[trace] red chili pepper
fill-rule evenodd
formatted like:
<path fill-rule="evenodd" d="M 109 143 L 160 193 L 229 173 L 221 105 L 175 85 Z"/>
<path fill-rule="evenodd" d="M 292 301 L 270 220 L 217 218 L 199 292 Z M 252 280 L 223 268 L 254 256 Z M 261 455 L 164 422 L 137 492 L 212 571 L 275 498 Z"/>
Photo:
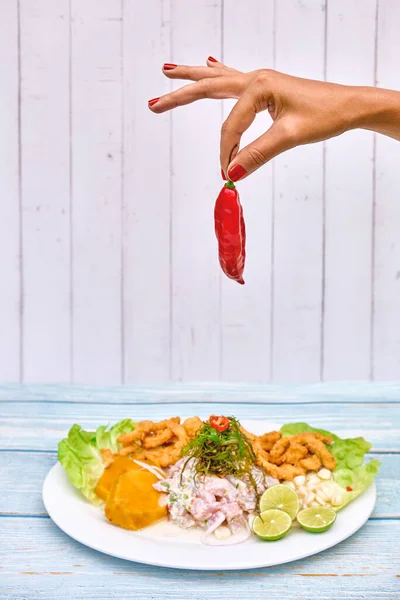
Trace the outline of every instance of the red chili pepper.
<path fill-rule="evenodd" d="M 229 426 L 230 422 L 228 418 L 223 416 L 221 416 L 211 415 L 209 421 L 211 426 L 218 431 L 221 432 L 225 431 Z"/>
<path fill-rule="evenodd" d="M 353 491 L 351 487 L 350 486 L 346 486 L 346 490 L 349 492 Z"/>
<path fill-rule="evenodd" d="M 240 201 L 239 194 L 233 182 L 228 180 L 222 189 L 216 201 L 214 211 L 215 231 L 218 242 L 219 260 L 222 269 L 227 276 L 241 284 L 244 284 L 243 275 L 246 254 L 245 251 L 246 233 L 242 207 Z"/>

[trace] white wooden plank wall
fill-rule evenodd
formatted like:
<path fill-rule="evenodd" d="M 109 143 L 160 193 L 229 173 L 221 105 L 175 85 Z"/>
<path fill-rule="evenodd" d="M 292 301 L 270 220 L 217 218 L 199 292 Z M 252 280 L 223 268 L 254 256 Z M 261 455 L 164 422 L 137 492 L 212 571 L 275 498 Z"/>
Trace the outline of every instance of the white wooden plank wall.
<path fill-rule="evenodd" d="M 45 0 L 20 0 L 21 84 L 21 170 L 22 283 L 23 297 L 22 330 L 22 364 L 24 381 L 46 381 L 50 372 L 56 381 L 70 378 L 70 273 L 69 106 L 69 11 L 68 0 L 55 0 L 50 4 Z"/>
<path fill-rule="evenodd" d="M 17 381 L 22 376 L 21 363 L 21 317 L 22 305 L 20 271 L 21 230 L 20 223 L 21 216 L 20 205 L 20 171 L 19 167 L 20 157 L 20 111 L 19 107 L 20 85 L 20 30 L 19 25 L 20 17 L 18 7 L 14 0 L 5 0 L 0 3 L 0 163 L 0 368 L 0 378 L 4 380 Z"/>
<path fill-rule="evenodd" d="M 171 9 L 169 1 L 154 1 L 146 3 L 146 11 L 140 3 L 123 0 L 123 91 L 124 95 L 123 132 L 124 140 L 123 219 L 123 346 L 124 350 L 123 380 L 128 383 L 138 381 L 168 381 L 170 376 L 170 313 L 171 305 L 170 292 L 171 270 L 170 227 L 171 202 L 170 187 L 171 159 L 170 114 L 154 115 L 147 108 L 147 100 L 170 91 L 170 81 L 160 75 L 161 65 L 171 57 Z"/>
<path fill-rule="evenodd" d="M 161 75 L 163 62 L 204 64 L 209 54 L 245 71 L 267 67 L 306 77 L 400 89 L 400 79 L 395 57 L 399 55 L 400 4 L 394 0 L 223 0 L 1 0 L 0 17 L 0 381 L 123 383 L 176 380 L 314 381 L 322 379 L 397 379 L 400 373 L 400 203 L 400 143 L 359 130 L 323 144 L 304 147 L 286 153 L 239 185 L 247 226 L 248 246 L 244 288 L 224 278 L 219 270 L 213 226 L 213 203 L 222 183 L 219 170 L 219 129 L 234 102 L 205 101 L 157 117 L 147 109 L 147 101 L 179 86 Z M 271 122 L 264 113 L 244 136 L 244 145 L 262 133 Z"/>
<path fill-rule="evenodd" d="M 221 182 L 219 162 L 219 132 L 221 124 L 221 106 L 218 102 L 207 100 L 194 106 L 183 107 L 172 115 L 171 140 L 172 164 L 171 179 L 171 307 L 171 375 L 173 379 L 184 380 L 218 379 L 220 374 L 221 333 L 220 296 L 220 270 L 216 259 L 215 238 L 213 227 L 213 204 Z M 222 37 L 221 20 L 222 13 L 221 0 L 210 2 L 186 2 L 182 0 L 171 0 L 171 58 L 161 62 L 204 64 L 209 55 L 218 57 L 221 52 Z M 175 88 L 182 84 L 174 84 Z"/>
<path fill-rule="evenodd" d="M 325 306 L 323 338 L 323 377 L 328 380 L 341 379 L 366 379 L 370 376 L 371 342 L 373 208 L 374 145 L 373 134 L 367 131 L 355 130 L 335 139 L 329 140 L 326 145 L 325 190 L 326 209 L 325 222 L 325 277 L 324 284 Z M 339 0 L 329 3 L 327 14 L 327 80 L 356 85 L 375 85 L 376 0 L 365 0 L 362 4 L 362 26 L 358 25 L 361 3 L 357 0 Z"/>
<path fill-rule="evenodd" d="M 271 163 L 238 186 L 241 194 L 247 233 L 245 280 L 245 286 L 233 285 L 228 279 L 221 275 L 221 313 L 222 317 L 221 378 L 226 379 L 248 381 L 261 379 L 268 380 L 271 376 L 271 292 L 272 270 L 272 214 L 273 184 Z M 244 71 L 249 71 L 261 66 L 272 67 L 274 59 L 274 0 L 253 0 L 241 3 L 234 0 L 225 0 L 223 15 L 223 45 L 221 59 L 228 65 Z M 243 146 L 261 135 L 271 123 L 268 113 L 263 113 L 255 121 L 243 138 Z M 241 38 L 241 31 L 251 31 L 251 42 L 244 52 L 243 44 L 238 42 Z M 228 114 L 235 101 L 225 101 L 224 106 L 224 119 Z"/>
<path fill-rule="evenodd" d="M 122 253 L 122 122 L 122 3 L 108 0 L 71 0 L 71 141 L 72 279 L 71 283 L 72 301 L 72 380 L 77 381 L 103 383 L 122 380 L 122 299 L 121 295 Z"/>
<path fill-rule="evenodd" d="M 400 320 L 399 316 L 400 298 L 400 238 L 399 234 L 400 212 L 399 192 L 400 188 L 400 144 L 388 138 L 376 136 L 375 203 L 373 300 L 372 376 L 377 380 L 394 379 L 400 372 Z M 400 72 L 394 65 L 394 58 L 400 55 L 400 8 L 397 0 L 387 0 L 378 4 L 378 24 L 376 77 L 378 86 L 400 89 Z"/>
<path fill-rule="evenodd" d="M 316 380 L 320 377 L 322 281 L 323 182 L 323 148 L 320 144 L 300 147 L 276 158 L 274 166 L 274 204 L 273 297 L 273 367 L 272 376 L 277 380 Z M 275 69 L 291 74 L 318 79 L 324 79 L 325 3 L 306 0 L 299 2 L 284 0 L 275 3 Z"/>

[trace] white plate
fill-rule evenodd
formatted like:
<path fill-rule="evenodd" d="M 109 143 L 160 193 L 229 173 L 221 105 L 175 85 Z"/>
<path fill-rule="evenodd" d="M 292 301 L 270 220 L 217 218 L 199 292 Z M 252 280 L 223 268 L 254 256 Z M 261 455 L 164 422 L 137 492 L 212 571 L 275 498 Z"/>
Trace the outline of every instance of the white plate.
<path fill-rule="evenodd" d="M 241 544 L 222 547 L 203 545 L 198 533 L 181 530 L 167 522 L 159 523 L 139 532 L 128 531 L 112 525 L 106 519 L 101 509 L 90 504 L 70 483 L 61 465 L 57 463 L 49 472 L 43 485 L 43 499 L 47 512 L 60 529 L 77 541 L 89 547 L 115 557 L 146 564 L 166 567 L 199 570 L 223 570 L 246 569 L 264 567 L 286 563 L 318 553 L 339 543 L 349 537 L 362 527 L 372 513 L 376 499 L 376 489 L 374 483 L 358 498 L 340 511 L 333 527 L 323 534 L 311 534 L 295 527 L 279 542 L 265 542 L 253 536 Z M 242 423 L 246 429 L 257 434 L 275 429 L 279 429 L 279 425 L 261 421 L 244 421 Z"/>

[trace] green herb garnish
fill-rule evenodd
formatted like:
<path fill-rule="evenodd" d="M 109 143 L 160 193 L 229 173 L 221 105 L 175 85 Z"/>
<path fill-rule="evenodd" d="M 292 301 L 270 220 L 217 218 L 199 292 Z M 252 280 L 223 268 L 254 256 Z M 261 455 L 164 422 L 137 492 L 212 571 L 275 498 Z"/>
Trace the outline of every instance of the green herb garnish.
<path fill-rule="evenodd" d="M 250 440 L 242 433 L 239 421 L 233 417 L 229 417 L 229 427 L 222 432 L 218 431 L 207 422 L 201 427 L 194 439 L 189 442 L 182 450 L 182 456 L 187 456 L 188 458 L 184 465 L 183 471 L 191 458 L 196 458 L 196 463 L 195 467 L 197 474 L 222 476 L 231 475 L 237 477 L 248 475 L 252 480 L 251 469 L 256 463 L 256 456 L 252 447 Z"/>

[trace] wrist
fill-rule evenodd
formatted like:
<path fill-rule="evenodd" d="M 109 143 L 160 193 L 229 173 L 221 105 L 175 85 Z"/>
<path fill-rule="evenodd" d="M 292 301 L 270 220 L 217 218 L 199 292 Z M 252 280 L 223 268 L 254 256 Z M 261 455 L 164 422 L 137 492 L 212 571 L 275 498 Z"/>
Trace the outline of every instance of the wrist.
<path fill-rule="evenodd" d="M 352 87 L 351 115 L 351 125 L 348 129 L 360 128 L 374 131 L 388 135 L 392 135 L 393 124 L 400 121 L 400 93 L 395 91 L 372 87 Z"/>

